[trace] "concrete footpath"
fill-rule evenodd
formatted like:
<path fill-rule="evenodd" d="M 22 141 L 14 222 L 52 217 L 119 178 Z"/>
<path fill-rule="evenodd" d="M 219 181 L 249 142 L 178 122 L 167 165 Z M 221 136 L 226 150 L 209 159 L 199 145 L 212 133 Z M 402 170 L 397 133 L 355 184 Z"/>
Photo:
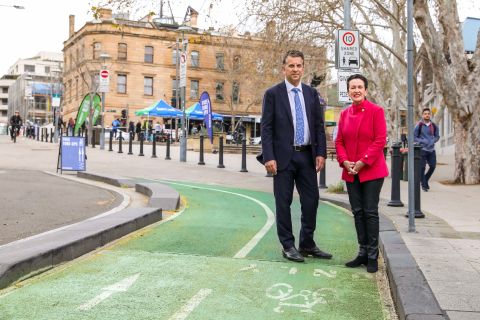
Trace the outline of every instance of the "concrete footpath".
<path fill-rule="evenodd" d="M 480 186 L 458 186 L 439 183 L 453 177 L 453 157 L 438 156 L 439 165 L 432 179 L 430 192 L 422 194 L 422 210 L 426 215 L 425 219 L 416 221 L 416 233 L 408 233 L 408 220 L 404 217 L 407 205 L 407 183 L 402 182 L 402 199 L 406 207 L 393 208 L 385 206 L 390 197 L 390 180 L 386 179 L 382 193 L 381 212 L 390 218 L 427 281 L 444 314 L 450 319 L 480 319 L 480 211 L 477 198 L 480 193 Z M 124 153 L 118 154 L 116 147 L 114 152 L 88 148 L 87 168 L 89 172 L 100 172 L 106 175 L 110 175 L 156 179 L 209 183 L 261 191 L 272 192 L 271 179 L 265 177 L 264 169 L 256 161 L 254 155 L 247 155 L 248 173 L 240 173 L 240 155 L 225 155 L 225 169 L 217 169 L 218 155 L 205 154 L 205 166 L 198 166 L 198 153 L 188 152 L 188 163 L 178 162 L 179 147 L 173 146 L 171 152 L 172 161 L 165 160 L 165 147 L 159 147 L 157 151 L 158 158 L 151 158 L 150 146 L 145 146 L 144 157 L 138 157 L 138 146 L 134 146 L 133 155 L 127 155 L 128 149 L 124 144 Z M 17 144 L 11 144 L 7 136 L 0 136 L 0 169 L 55 171 L 58 151 L 55 145 L 20 138 Z M 340 179 L 340 168 L 336 162 L 327 160 L 327 184 L 336 184 Z M 327 194 L 321 190 L 321 198 L 340 202 L 345 204 L 348 200 L 346 194 Z M 407 319 L 426 319 L 412 314 L 406 314 Z M 416 303 L 420 305 L 428 302 L 417 299 Z M 429 319 L 441 319 L 432 315 Z"/>

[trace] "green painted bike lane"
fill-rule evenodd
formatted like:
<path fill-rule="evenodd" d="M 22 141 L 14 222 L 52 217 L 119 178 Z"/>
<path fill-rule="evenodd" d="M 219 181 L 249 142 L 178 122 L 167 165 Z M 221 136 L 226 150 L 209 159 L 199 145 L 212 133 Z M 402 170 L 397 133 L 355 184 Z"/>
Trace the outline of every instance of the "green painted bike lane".
<path fill-rule="evenodd" d="M 169 220 L 147 228 L 104 249 L 19 284 L 18 288 L 10 288 L 0 293 L 0 319 L 249 319 L 387 319 L 387 313 L 382 305 L 375 278 L 363 269 L 349 269 L 342 264 L 356 253 L 356 244 L 352 218 L 338 208 L 322 203 L 319 209 L 316 237 L 318 245 L 335 255 L 332 260 L 307 259 L 303 264 L 289 262 L 282 258 L 274 224 L 269 228 L 268 215 L 272 213 L 274 207 L 272 194 L 214 186 L 170 183 L 182 196 L 185 206 L 181 213 Z M 295 231 L 299 229 L 299 202 L 295 200 L 292 210 Z"/>

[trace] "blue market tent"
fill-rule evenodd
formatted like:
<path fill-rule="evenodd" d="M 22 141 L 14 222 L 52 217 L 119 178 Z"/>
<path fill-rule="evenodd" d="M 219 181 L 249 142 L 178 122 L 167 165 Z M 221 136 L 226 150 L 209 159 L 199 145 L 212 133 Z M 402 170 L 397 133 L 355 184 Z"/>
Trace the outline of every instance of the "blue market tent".
<path fill-rule="evenodd" d="M 191 106 L 187 109 L 185 111 L 187 118 L 191 120 L 204 120 L 204 116 L 200 103 L 199 104 L 198 102 Z M 212 120 L 215 121 L 223 121 L 223 115 L 216 113 L 212 112 Z"/>
<path fill-rule="evenodd" d="M 182 112 L 179 110 L 174 108 L 168 104 L 162 99 L 150 106 L 146 108 L 139 110 L 135 112 L 135 115 L 140 116 L 156 117 L 171 118 L 179 118 L 182 116 Z"/>

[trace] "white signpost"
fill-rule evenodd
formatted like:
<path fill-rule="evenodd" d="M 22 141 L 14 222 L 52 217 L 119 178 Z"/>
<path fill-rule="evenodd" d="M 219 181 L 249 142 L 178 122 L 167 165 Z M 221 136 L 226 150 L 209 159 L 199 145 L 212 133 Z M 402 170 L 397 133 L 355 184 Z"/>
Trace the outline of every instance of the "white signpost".
<path fill-rule="evenodd" d="M 352 102 L 348 95 L 347 84 L 347 80 L 350 75 L 354 74 L 354 72 L 342 71 L 338 70 L 338 100 L 339 102 L 348 103 Z"/>
<path fill-rule="evenodd" d="M 100 71 L 99 83 L 98 92 L 105 93 L 109 92 L 109 71 L 105 69 L 104 69 Z"/>
<path fill-rule="evenodd" d="M 179 87 L 186 87 L 186 82 L 187 64 L 187 53 L 183 51 L 180 57 L 180 80 Z"/>
<path fill-rule="evenodd" d="M 337 63 L 337 69 L 341 70 L 360 69 L 360 59 L 359 30 L 337 30 L 337 41 L 336 39 L 337 57 L 336 61 Z"/>

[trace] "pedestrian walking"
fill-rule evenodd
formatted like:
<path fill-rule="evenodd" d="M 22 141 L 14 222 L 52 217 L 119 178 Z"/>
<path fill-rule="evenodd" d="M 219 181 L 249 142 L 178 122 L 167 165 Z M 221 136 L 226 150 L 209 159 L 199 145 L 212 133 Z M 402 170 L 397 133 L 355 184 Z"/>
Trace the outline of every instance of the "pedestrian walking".
<path fill-rule="evenodd" d="M 140 121 L 138 121 L 136 125 L 136 129 L 137 139 L 139 142 L 141 138 L 142 126 L 142 125 Z"/>
<path fill-rule="evenodd" d="M 422 112 L 422 120 L 418 122 L 414 130 L 414 142 L 421 144 L 421 162 L 420 160 L 421 186 L 423 191 L 428 192 L 430 188 L 429 181 L 435 170 L 436 166 L 436 160 L 435 143 L 440 139 L 437 125 L 431 121 L 431 110 L 428 108 L 424 108 Z M 427 163 L 429 167 L 427 172 L 425 172 Z"/>
<path fill-rule="evenodd" d="M 304 256 L 312 256 L 323 259 L 331 259 L 332 255 L 319 249 L 314 240 L 319 194 L 316 173 L 323 168 L 326 156 L 326 139 L 322 114 L 318 92 L 306 84 L 301 83 L 301 79 L 304 72 L 304 56 L 302 52 L 295 50 L 287 52 L 283 60 L 283 72 L 285 76 L 285 80 L 267 90 L 264 95 L 261 125 L 262 147 L 262 160 L 268 173 L 273 174 L 273 186 L 275 198 L 277 232 L 282 248 L 282 254 L 287 259 L 298 262 L 304 262 Z M 295 246 L 295 239 L 292 229 L 291 212 L 294 184 L 300 196 L 301 208 L 301 225 L 298 250 Z"/>
<path fill-rule="evenodd" d="M 341 112 L 335 144 L 338 163 L 343 167 L 342 178 L 346 183 L 351 209 L 354 216 L 355 226 L 359 248 L 357 257 L 344 265 L 348 267 L 358 267 L 363 264 L 367 266 L 367 272 L 374 273 L 378 271 L 378 255 L 379 223 L 378 206 L 381 189 L 385 178 L 389 174 L 383 151 L 387 139 L 386 122 L 383 108 L 374 104 L 366 99 L 368 91 L 368 81 L 363 75 L 355 74 L 347 78 L 347 86 L 348 94 L 353 102 L 349 107 Z"/>
<path fill-rule="evenodd" d="M 128 132 L 132 135 L 131 136 L 132 141 L 134 140 L 135 134 L 135 123 L 132 121 L 130 121 L 129 124 Z"/>

